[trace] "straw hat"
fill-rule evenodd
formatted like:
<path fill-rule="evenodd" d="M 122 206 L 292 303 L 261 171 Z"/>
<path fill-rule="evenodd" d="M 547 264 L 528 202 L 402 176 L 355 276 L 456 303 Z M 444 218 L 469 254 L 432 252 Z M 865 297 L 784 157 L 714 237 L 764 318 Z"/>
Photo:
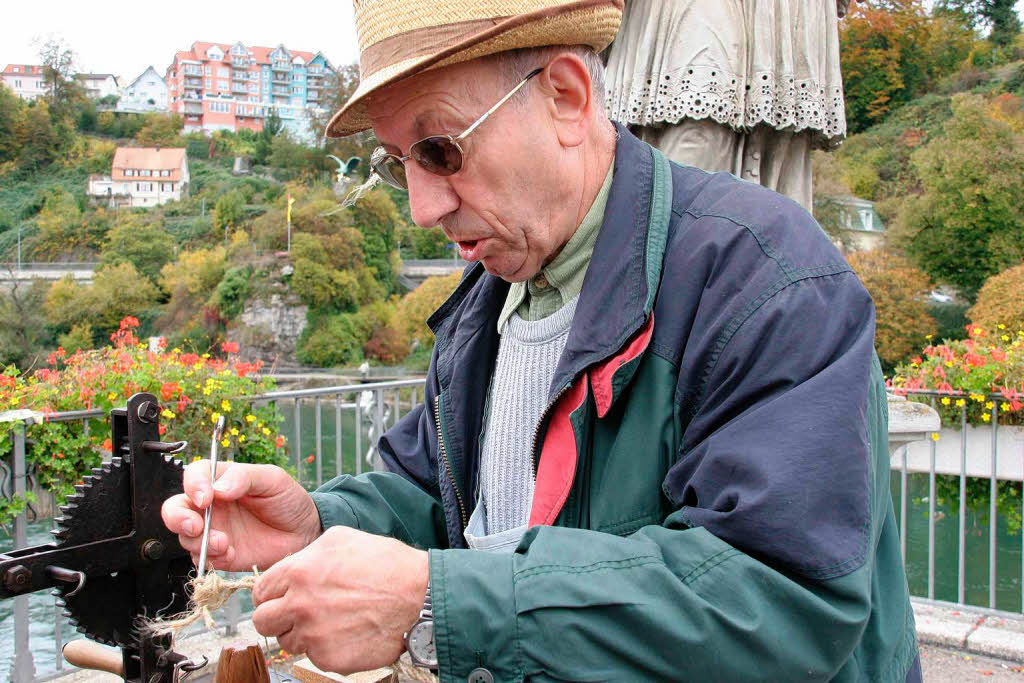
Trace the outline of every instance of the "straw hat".
<path fill-rule="evenodd" d="M 589 45 L 599 52 L 610 44 L 620 25 L 623 0 L 353 0 L 360 51 L 360 84 L 352 96 L 330 121 L 326 133 L 328 137 L 343 137 L 372 127 L 365 108 L 368 96 L 382 87 L 421 72 L 507 50 L 554 45 Z"/>

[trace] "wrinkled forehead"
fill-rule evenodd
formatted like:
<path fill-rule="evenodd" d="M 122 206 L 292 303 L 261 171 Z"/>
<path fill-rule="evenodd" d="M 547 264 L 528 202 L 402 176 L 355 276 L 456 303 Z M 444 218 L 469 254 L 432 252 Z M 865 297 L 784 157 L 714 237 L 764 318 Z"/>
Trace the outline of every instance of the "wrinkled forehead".
<path fill-rule="evenodd" d="M 459 125 L 467 126 L 485 110 L 479 107 L 498 81 L 498 69 L 489 63 L 476 60 L 426 71 L 380 89 L 367 101 L 367 111 L 378 139 L 383 143 L 399 145 L 404 138 L 412 141 L 431 135 L 454 131 L 444 128 Z"/>

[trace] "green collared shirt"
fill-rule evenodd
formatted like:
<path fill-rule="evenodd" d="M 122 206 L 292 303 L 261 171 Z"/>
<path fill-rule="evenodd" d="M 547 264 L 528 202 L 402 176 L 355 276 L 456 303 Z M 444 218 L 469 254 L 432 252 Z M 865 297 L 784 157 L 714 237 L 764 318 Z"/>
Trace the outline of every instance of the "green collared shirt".
<path fill-rule="evenodd" d="M 509 317 L 516 311 L 524 320 L 535 321 L 548 317 L 559 310 L 581 292 L 583 282 L 603 220 L 613 177 L 614 162 L 609 167 L 605 180 L 593 203 L 576 231 L 555 259 L 529 281 L 512 283 L 497 323 L 499 334 Z"/>

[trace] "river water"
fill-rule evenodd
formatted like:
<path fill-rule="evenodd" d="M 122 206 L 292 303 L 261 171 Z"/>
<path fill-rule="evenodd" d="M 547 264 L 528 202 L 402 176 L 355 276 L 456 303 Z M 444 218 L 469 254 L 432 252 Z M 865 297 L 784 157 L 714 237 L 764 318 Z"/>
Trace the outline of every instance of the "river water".
<path fill-rule="evenodd" d="M 908 506 L 907 571 L 911 594 L 928 597 L 928 478 L 926 474 L 910 474 L 908 478 Z M 987 501 L 981 501 L 979 505 L 967 511 L 966 600 L 968 604 L 987 607 L 989 590 Z M 1021 595 L 1022 539 L 1019 531 L 1011 535 L 1004 518 L 999 518 L 997 530 L 997 609 L 1013 612 L 1022 612 Z M 957 515 L 946 506 L 937 506 L 936 538 L 935 599 L 953 602 L 957 600 Z M 30 595 L 30 640 L 37 676 L 57 670 L 55 647 L 55 618 L 58 613 L 48 590 Z M 302 480 L 308 489 L 316 485 L 316 463 L 306 461 L 316 450 L 315 407 L 311 402 L 302 406 L 300 418 L 302 436 L 299 450 Z M 321 477 L 325 482 L 337 473 L 334 405 L 326 402 L 322 406 Z M 13 600 L 0 601 L 0 681 L 8 680 L 14 652 Z M 355 418 L 353 410 L 345 409 L 342 421 L 342 472 L 353 473 L 356 468 Z M 51 542 L 52 521 L 45 520 L 29 525 L 29 545 Z M 295 431 L 290 406 L 281 406 L 288 419 L 281 429 L 291 442 Z M 360 445 L 364 455 L 369 444 L 368 420 L 364 418 L 361 427 Z M 899 475 L 893 473 L 892 494 L 899 518 Z M 78 635 L 63 617 L 61 628 L 65 642 Z M 0 553 L 13 548 L 13 539 L 0 532 Z M 393 421 L 392 417 L 386 421 L 389 427 Z M 360 469 L 369 469 L 364 462 Z"/>

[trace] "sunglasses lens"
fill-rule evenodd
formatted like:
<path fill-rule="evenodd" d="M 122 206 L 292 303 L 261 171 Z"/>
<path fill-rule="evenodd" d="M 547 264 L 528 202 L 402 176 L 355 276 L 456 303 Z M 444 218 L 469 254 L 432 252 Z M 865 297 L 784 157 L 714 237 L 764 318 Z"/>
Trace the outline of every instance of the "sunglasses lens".
<path fill-rule="evenodd" d="M 410 150 L 410 154 L 414 160 L 430 173 L 442 176 L 448 176 L 457 173 L 462 167 L 463 158 L 461 150 L 451 139 L 441 136 L 433 136 L 415 143 Z"/>
<path fill-rule="evenodd" d="M 407 184 L 405 168 L 401 160 L 390 154 L 376 160 L 372 167 L 374 171 L 388 184 L 398 189 L 407 189 Z"/>

